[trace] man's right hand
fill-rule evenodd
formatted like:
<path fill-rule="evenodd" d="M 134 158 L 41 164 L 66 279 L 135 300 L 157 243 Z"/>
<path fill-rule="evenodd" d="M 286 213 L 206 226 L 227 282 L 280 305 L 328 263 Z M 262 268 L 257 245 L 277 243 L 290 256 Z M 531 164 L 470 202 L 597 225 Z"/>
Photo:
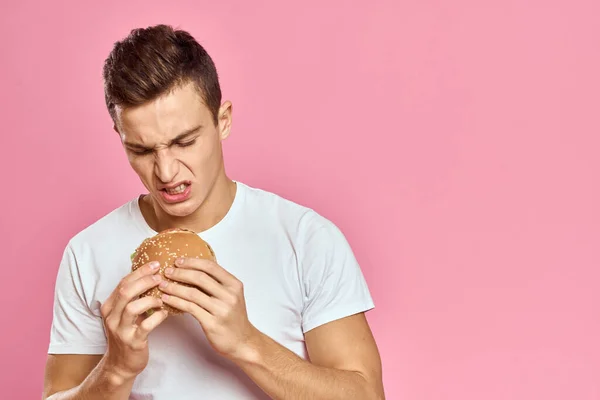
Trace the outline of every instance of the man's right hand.
<path fill-rule="evenodd" d="M 101 311 L 107 337 L 107 347 L 104 366 L 110 374 L 122 380 L 131 380 L 143 371 L 149 361 L 148 338 L 149 333 L 165 320 L 168 314 L 165 310 L 156 311 L 148 317 L 143 316 L 148 310 L 161 307 L 163 302 L 159 299 L 151 296 L 139 297 L 139 295 L 161 283 L 161 276 L 157 273 L 159 265 L 152 263 L 148 263 L 124 277 L 102 306 Z"/>

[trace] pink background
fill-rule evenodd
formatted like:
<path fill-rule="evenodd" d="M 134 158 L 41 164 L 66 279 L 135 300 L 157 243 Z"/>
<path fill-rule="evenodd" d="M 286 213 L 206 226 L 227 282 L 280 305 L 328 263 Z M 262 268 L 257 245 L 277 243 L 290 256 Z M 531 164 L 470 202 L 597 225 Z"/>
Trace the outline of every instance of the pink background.
<path fill-rule="evenodd" d="M 227 168 L 233 178 L 270 190 L 316 209 L 343 228 L 363 268 L 378 308 L 368 315 L 383 355 L 387 399 L 600 400 L 600 119 L 600 3 L 596 1 L 368 1 L 360 2 L 182 1 L 170 6 L 165 1 L 43 2 L 5 2 L 0 13 L 2 134 L 2 188 L 0 233 L 3 258 L 2 320 L 0 388 L 4 399 L 34 399 L 40 396 L 50 326 L 55 275 L 65 243 L 72 235 L 143 190 L 126 160 L 103 104 L 101 65 L 114 43 L 132 28 L 164 22 L 188 29 L 205 45 L 218 64 L 225 96 L 234 103 L 234 130 L 226 145 Z"/>

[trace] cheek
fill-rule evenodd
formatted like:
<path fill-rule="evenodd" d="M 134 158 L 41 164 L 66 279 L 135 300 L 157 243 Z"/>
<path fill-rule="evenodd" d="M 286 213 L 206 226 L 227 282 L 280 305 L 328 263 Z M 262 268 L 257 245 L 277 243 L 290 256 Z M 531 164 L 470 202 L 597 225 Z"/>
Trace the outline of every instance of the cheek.
<path fill-rule="evenodd" d="M 136 172 L 143 181 L 148 181 L 151 176 L 153 172 L 154 165 L 151 157 L 130 157 L 129 162 L 134 171 Z"/>
<path fill-rule="evenodd" d="M 202 177 L 210 174 L 211 164 L 209 156 L 202 151 L 195 151 L 195 152 L 181 156 L 180 159 L 183 167 L 190 173 L 196 177 Z"/>
<path fill-rule="evenodd" d="M 212 175 L 219 166 L 219 150 L 217 145 L 213 142 L 209 141 L 204 141 L 206 142 L 199 143 L 197 147 L 192 150 L 181 155 L 181 160 L 186 167 L 193 172 L 196 176 L 200 175 L 201 176 Z"/>

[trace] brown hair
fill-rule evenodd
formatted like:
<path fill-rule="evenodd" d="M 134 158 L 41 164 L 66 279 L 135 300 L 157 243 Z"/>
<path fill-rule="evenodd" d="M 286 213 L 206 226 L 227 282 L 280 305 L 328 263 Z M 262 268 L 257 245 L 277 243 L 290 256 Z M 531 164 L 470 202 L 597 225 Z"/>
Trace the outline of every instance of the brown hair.
<path fill-rule="evenodd" d="M 133 29 L 128 36 L 121 41 L 116 42 L 103 67 L 103 74 L 106 106 L 114 122 L 116 120 L 115 107 L 137 106 L 153 100 L 179 86 L 191 82 L 195 84 L 204 102 L 211 112 L 216 126 L 218 119 L 218 112 L 221 101 L 221 90 L 215 65 L 205 49 L 186 31 L 174 29 L 170 26 L 161 24 L 152 27 Z"/>

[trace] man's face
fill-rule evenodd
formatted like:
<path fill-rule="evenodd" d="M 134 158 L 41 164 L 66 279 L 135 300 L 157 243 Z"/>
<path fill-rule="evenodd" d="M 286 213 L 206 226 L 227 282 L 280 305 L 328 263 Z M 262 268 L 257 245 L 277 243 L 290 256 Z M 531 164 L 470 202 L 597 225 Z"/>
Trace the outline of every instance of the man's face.
<path fill-rule="evenodd" d="M 157 205 L 171 216 L 184 217 L 191 214 L 200 207 L 210 192 L 218 177 L 223 175 L 223 165 L 221 141 L 229 134 L 231 119 L 231 106 L 229 102 L 224 103 L 220 108 L 218 125 L 215 126 L 212 116 L 194 85 L 190 83 L 142 106 L 117 110 L 117 124 L 115 128 L 120 135 L 130 163 Z"/>

